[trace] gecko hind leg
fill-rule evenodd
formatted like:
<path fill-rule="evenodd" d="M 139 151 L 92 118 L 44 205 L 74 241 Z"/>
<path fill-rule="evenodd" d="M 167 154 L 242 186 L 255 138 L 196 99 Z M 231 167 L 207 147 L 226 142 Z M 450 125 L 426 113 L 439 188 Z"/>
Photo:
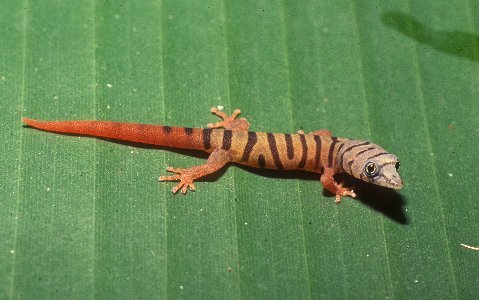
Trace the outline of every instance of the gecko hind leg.
<path fill-rule="evenodd" d="M 223 121 L 215 123 L 216 124 L 210 123 L 206 126 L 209 128 L 223 128 L 233 130 L 244 131 L 248 131 L 250 124 L 245 118 L 236 119 L 239 114 L 241 113 L 240 109 L 235 109 L 231 116 L 229 116 L 225 113 L 214 107 L 212 107 L 210 111 L 214 114 L 223 119 Z"/>
<path fill-rule="evenodd" d="M 167 170 L 171 172 L 176 173 L 176 175 L 166 176 L 161 176 L 157 179 L 160 181 L 180 181 L 176 186 L 172 188 L 172 192 L 176 193 L 181 189 L 182 194 L 186 194 L 188 187 L 191 191 L 195 191 L 195 187 L 193 181 L 199 178 L 215 172 L 231 161 L 231 158 L 229 152 L 223 149 L 217 149 L 212 152 L 208 158 L 207 162 L 205 164 L 188 168 L 178 168 L 168 167 Z"/>

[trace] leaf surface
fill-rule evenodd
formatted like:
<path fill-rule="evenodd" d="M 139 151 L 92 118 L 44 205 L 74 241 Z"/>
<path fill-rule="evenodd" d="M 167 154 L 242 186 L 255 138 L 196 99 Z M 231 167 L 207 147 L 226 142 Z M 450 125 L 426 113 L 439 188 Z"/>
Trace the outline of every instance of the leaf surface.
<path fill-rule="evenodd" d="M 0 299 L 33 298 L 311 299 L 324 298 L 478 298 L 479 272 L 478 252 L 460 245 L 479 246 L 479 167 L 478 162 L 479 132 L 479 10 L 467 1 L 442 2 L 429 0 L 420 2 L 374 1 L 238 1 L 105 1 L 69 2 L 1 1 L 0 22 L 0 89 L 2 149 L 0 183 Z M 156 182 L 167 166 L 186 167 L 203 163 L 205 155 L 140 147 L 90 138 L 58 135 L 22 127 L 20 116 L 49 120 L 91 119 L 201 127 L 215 120 L 208 108 L 220 105 L 228 112 L 239 107 L 256 131 L 289 132 L 329 129 L 334 135 L 374 141 L 400 157 L 405 188 L 398 193 L 358 184 L 359 201 L 346 198 L 338 205 L 323 189 L 315 175 L 257 170 L 232 166 L 196 184 L 197 192 L 184 196 L 171 194 L 172 183 Z"/>

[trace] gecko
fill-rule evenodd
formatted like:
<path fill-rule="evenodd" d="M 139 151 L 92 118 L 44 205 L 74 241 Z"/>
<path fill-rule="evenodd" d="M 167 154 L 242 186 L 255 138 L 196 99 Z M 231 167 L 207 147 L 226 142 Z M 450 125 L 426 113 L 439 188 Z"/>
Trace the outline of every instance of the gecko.
<path fill-rule="evenodd" d="M 158 181 L 180 181 L 172 190 L 173 194 L 179 191 L 185 195 L 188 189 L 195 191 L 194 181 L 219 170 L 229 163 L 235 163 L 261 169 L 290 170 L 300 170 L 318 173 L 320 181 L 325 189 L 335 195 L 335 200 L 338 204 L 342 196 L 356 197 L 356 193 L 350 188 L 343 187 L 343 183 L 336 182 L 334 175 L 341 173 L 346 173 L 363 181 L 388 188 L 401 189 L 404 185 L 398 171 L 400 163 L 397 157 L 371 142 L 335 137 L 327 130 L 317 130 L 306 134 L 301 130 L 293 134 L 249 131 L 250 123 L 244 118 L 237 118 L 241 111 L 237 108 L 230 116 L 213 106 L 211 112 L 221 118 L 220 122 L 207 124 L 207 128 L 180 127 L 92 120 L 62 121 L 41 121 L 22 117 L 23 122 L 30 127 L 51 132 L 96 137 L 168 147 L 199 150 L 210 153 L 206 163 L 188 168 L 167 167 L 166 170 L 175 175 L 159 176 Z"/>

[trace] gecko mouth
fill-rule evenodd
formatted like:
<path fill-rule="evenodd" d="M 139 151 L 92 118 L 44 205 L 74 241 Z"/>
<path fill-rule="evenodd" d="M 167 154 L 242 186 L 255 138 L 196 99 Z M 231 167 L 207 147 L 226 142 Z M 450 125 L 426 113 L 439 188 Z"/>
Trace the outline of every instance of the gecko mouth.
<path fill-rule="evenodd" d="M 397 180 L 399 181 L 392 179 L 391 180 L 390 178 L 389 183 L 392 187 L 392 188 L 397 189 L 401 189 L 403 187 L 403 183 L 401 179 Z"/>

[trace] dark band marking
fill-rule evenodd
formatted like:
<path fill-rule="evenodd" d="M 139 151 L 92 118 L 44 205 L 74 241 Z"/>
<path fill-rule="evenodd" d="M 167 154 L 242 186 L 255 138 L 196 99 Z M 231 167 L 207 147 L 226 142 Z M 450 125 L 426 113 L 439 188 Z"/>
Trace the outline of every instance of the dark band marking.
<path fill-rule="evenodd" d="M 352 159 L 347 162 L 347 163 L 349 167 L 349 171 L 346 171 L 346 167 L 345 169 L 344 166 L 342 166 L 343 170 L 353 175 L 354 177 L 354 174 L 352 174 L 353 170 L 352 169 L 352 165 L 353 165 L 355 161 L 356 160 Z"/>
<path fill-rule="evenodd" d="M 319 169 L 319 166 L 321 154 L 321 140 L 320 136 L 314 135 L 314 140 L 316 144 L 315 155 L 315 162 L 314 169 Z"/>
<path fill-rule="evenodd" d="M 358 147 L 370 144 L 370 142 L 363 142 L 365 143 L 357 144 L 353 145 L 345 149 L 343 153 L 342 153 L 340 158 L 339 165 L 344 168 L 343 161 L 344 163 L 344 157 L 346 153 L 357 147 Z"/>
<path fill-rule="evenodd" d="M 350 171 L 355 160 L 353 159 L 349 161 L 348 160 L 348 164 L 350 168 Z"/>
<path fill-rule="evenodd" d="M 211 146 L 211 129 L 203 129 L 203 139 L 204 147 L 205 149 L 209 149 Z"/>
<path fill-rule="evenodd" d="M 380 156 L 390 154 L 387 152 L 381 152 L 379 153 L 374 155 L 367 158 L 367 160 L 368 160 L 379 157 Z"/>
<path fill-rule="evenodd" d="M 232 131 L 230 130 L 224 130 L 223 137 L 222 145 L 222 149 L 227 150 L 229 150 L 231 148 L 232 138 Z"/>
<path fill-rule="evenodd" d="M 258 157 L 258 163 L 260 167 L 260 168 L 264 168 L 266 164 L 264 156 L 260 154 Z"/>
<path fill-rule="evenodd" d="M 273 158 L 275 164 L 278 170 L 279 169 L 284 169 L 284 168 L 280 159 L 274 135 L 273 133 L 267 133 L 267 138 L 268 142 Z"/>
<path fill-rule="evenodd" d="M 355 155 L 355 159 L 356 158 L 362 154 L 371 150 L 378 149 L 375 147 L 370 147 L 366 149 L 359 152 Z"/>
<path fill-rule="evenodd" d="M 342 148 L 343 148 L 345 144 L 343 141 L 338 149 L 338 154 L 339 154 Z"/>
<path fill-rule="evenodd" d="M 300 137 L 302 148 L 302 155 L 301 160 L 298 165 L 298 168 L 304 168 L 305 164 L 306 164 L 308 149 L 306 141 L 305 135 L 301 134 Z"/>
<path fill-rule="evenodd" d="M 248 139 L 245 148 L 243 152 L 243 157 L 242 155 L 241 161 L 248 161 L 253 148 L 257 141 L 257 136 L 256 132 L 248 131 Z"/>
<path fill-rule="evenodd" d="M 187 135 L 191 135 L 193 132 L 193 128 L 184 127 L 185 134 Z"/>
<path fill-rule="evenodd" d="M 383 164 L 379 165 L 378 164 L 378 168 L 380 168 L 386 165 L 392 164 L 396 164 L 398 162 L 394 161 L 390 161 L 392 162 L 387 162 Z"/>
<path fill-rule="evenodd" d="M 172 131 L 172 127 L 168 126 L 163 126 L 162 128 L 164 133 L 167 134 L 168 134 Z"/>
<path fill-rule="evenodd" d="M 331 168 L 333 163 L 333 157 L 335 145 L 336 145 L 338 141 L 336 137 L 331 137 L 332 141 L 330 145 L 328 156 L 328 167 Z"/>
<path fill-rule="evenodd" d="M 345 144 L 346 143 L 342 142 L 337 151 L 338 156 L 341 152 L 341 151 Z M 344 170 L 343 166 L 341 165 L 343 164 L 338 165 Z"/>
<path fill-rule="evenodd" d="M 285 138 L 287 152 L 287 156 L 289 160 L 292 160 L 294 157 L 294 148 L 292 140 L 291 134 L 284 134 Z"/>

